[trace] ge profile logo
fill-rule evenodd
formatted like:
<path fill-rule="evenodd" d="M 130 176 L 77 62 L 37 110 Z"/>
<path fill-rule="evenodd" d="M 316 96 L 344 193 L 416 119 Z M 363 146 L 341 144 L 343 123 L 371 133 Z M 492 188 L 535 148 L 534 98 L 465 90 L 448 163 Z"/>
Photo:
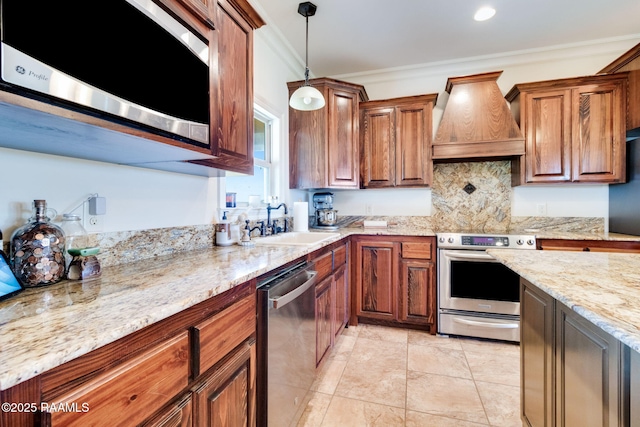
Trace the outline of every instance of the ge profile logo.
<path fill-rule="evenodd" d="M 18 72 L 20 74 L 25 74 L 26 70 L 21 66 L 16 66 L 16 72 Z"/>

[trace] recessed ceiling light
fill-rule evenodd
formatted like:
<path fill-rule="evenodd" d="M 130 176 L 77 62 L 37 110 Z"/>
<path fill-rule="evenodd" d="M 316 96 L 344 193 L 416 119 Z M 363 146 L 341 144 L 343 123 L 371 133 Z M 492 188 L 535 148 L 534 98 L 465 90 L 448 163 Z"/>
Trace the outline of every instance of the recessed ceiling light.
<path fill-rule="evenodd" d="M 495 15 L 496 12 L 494 8 L 488 7 L 483 7 L 478 10 L 474 16 L 475 21 L 483 21 L 487 20 L 491 18 Z"/>

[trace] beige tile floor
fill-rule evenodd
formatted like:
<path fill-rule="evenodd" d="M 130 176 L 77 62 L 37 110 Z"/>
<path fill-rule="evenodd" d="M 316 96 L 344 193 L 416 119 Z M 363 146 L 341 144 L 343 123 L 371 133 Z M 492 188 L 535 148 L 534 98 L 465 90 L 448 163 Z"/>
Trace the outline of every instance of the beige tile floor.
<path fill-rule="evenodd" d="M 325 362 L 313 387 L 313 393 L 298 426 L 347 427 L 372 426 L 391 427 L 395 426 L 420 427 L 522 426 L 519 416 L 519 346 L 514 344 L 463 338 L 451 338 L 432 336 L 424 332 L 360 324 L 345 330 L 338 340 L 330 358 Z"/>

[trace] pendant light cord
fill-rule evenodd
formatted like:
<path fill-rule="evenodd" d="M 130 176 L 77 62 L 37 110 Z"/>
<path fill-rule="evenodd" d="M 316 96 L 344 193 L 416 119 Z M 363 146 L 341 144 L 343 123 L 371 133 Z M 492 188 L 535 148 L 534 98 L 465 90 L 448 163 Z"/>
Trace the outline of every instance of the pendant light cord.
<path fill-rule="evenodd" d="M 309 76 L 308 57 L 308 38 L 309 40 L 308 33 L 308 14 L 305 14 L 306 22 L 306 37 L 305 58 L 305 85 L 309 87 Z"/>

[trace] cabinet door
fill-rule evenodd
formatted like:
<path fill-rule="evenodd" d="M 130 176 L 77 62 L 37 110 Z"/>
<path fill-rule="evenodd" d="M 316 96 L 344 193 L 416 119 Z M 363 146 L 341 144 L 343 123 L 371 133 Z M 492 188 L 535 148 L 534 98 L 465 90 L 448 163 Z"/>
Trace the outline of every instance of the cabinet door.
<path fill-rule="evenodd" d="M 625 174 L 625 154 L 626 150 L 625 133 L 625 100 L 623 84 L 607 83 L 609 84 L 587 85 L 573 90 L 573 146 L 572 177 L 573 181 L 592 182 L 622 182 L 626 179 Z"/>
<path fill-rule="evenodd" d="M 359 154 L 358 97 L 356 93 L 329 88 L 329 98 L 327 102 L 329 111 L 328 120 L 327 171 L 328 185 L 332 188 L 359 188 Z"/>
<path fill-rule="evenodd" d="M 435 264 L 430 261 L 424 260 L 408 260 L 402 259 L 401 264 L 400 287 L 400 313 L 399 320 L 406 323 L 426 325 L 433 325 L 435 321 L 434 303 L 435 299 Z"/>
<path fill-rule="evenodd" d="M 316 364 L 319 364 L 323 357 L 328 352 L 333 342 L 332 321 L 333 317 L 332 302 L 332 293 L 333 277 L 331 276 L 316 285 L 315 309 L 316 313 Z"/>
<path fill-rule="evenodd" d="M 571 180 L 571 90 L 554 90 L 553 91 L 537 92 L 527 94 L 525 103 L 526 115 L 523 132 L 526 137 L 526 182 L 562 182 Z"/>
<path fill-rule="evenodd" d="M 356 288 L 357 292 L 356 315 L 375 319 L 392 320 L 397 320 L 398 258 L 398 244 L 391 242 L 371 242 L 361 241 L 356 243 Z"/>
<path fill-rule="evenodd" d="M 553 427 L 554 383 L 553 371 L 554 365 L 554 318 L 555 314 L 553 298 L 528 284 L 529 283 L 521 279 L 521 311 L 520 315 L 521 329 L 520 345 L 521 365 L 521 415 L 524 425 L 531 427 Z"/>
<path fill-rule="evenodd" d="M 152 419 L 142 424 L 141 427 L 190 427 L 194 426 L 193 419 L 192 398 L 190 394 L 189 394 L 163 410 Z"/>
<path fill-rule="evenodd" d="M 51 399 L 59 404 L 78 405 L 78 411 L 53 411 L 50 415 L 50 426 L 90 426 L 136 425 L 150 417 L 188 386 L 189 374 L 189 345 L 188 332 L 184 332 L 155 346 L 111 369 L 61 396 Z M 84 411 L 82 405 L 86 405 L 89 410 Z"/>
<path fill-rule="evenodd" d="M 213 130 L 212 135 L 217 141 L 218 150 L 215 154 L 218 158 L 210 161 L 210 165 L 224 169 L 253 175 L 253 29 L 231 5 L 225 0 L 220 0 L 217 8 L 218 68 L 218 88 L 211 93 L 217 93 L 215 101 L 218 107 L 218 123 L 212 125 Z"/>
<path fill-rule="evenodd" d="M 391 187 L 395 186 L 395 110 L 392 106 L 387 108 L 373 108 L 364 110 L 362 114 L 363 121 L 362 142 L 362 153 L 361 170 L 362 184 L 364 188 Z"/>
<path fill-rule="evenodd" d="M 334 274 L 334 284 L 335 288 L 334 297 L 334 321 L 333 330 L 334 336 L 338 336 L 340 334 L 347 324 L 349 316 L 348 307 L 348 298 L 349 290 L 348 283 L 347 266 L 343 265 L 338 268 Z"/>
<path fill-rule="evenodd" d="M 620 342 L 560 303 L 556 303 L 556 425 L 590 427 L 618 426 L 622 417 L 620 410 L 620 365 L 621 355 Z"/>
<path fill-rule="evenodd" d="M 254 426 L 256 422 L 255 415 L 255 346 L 253 342 L 247 342 L 226 358 L 212 371 L 211 375 L 198 385 L 193 388 L 194 420 L 194 425 L 199 426 L 222 427 L 239 427 Z"/>
<path fill-rule="evenodd" d="M 426 186 L 431 184 L 432 174 L 431 146 L 430 141 L 432 133 L 431 125 L 432 121 L 432 104 L 418 103 L 396 107 L 395 154 L 395 186 Z"/>

